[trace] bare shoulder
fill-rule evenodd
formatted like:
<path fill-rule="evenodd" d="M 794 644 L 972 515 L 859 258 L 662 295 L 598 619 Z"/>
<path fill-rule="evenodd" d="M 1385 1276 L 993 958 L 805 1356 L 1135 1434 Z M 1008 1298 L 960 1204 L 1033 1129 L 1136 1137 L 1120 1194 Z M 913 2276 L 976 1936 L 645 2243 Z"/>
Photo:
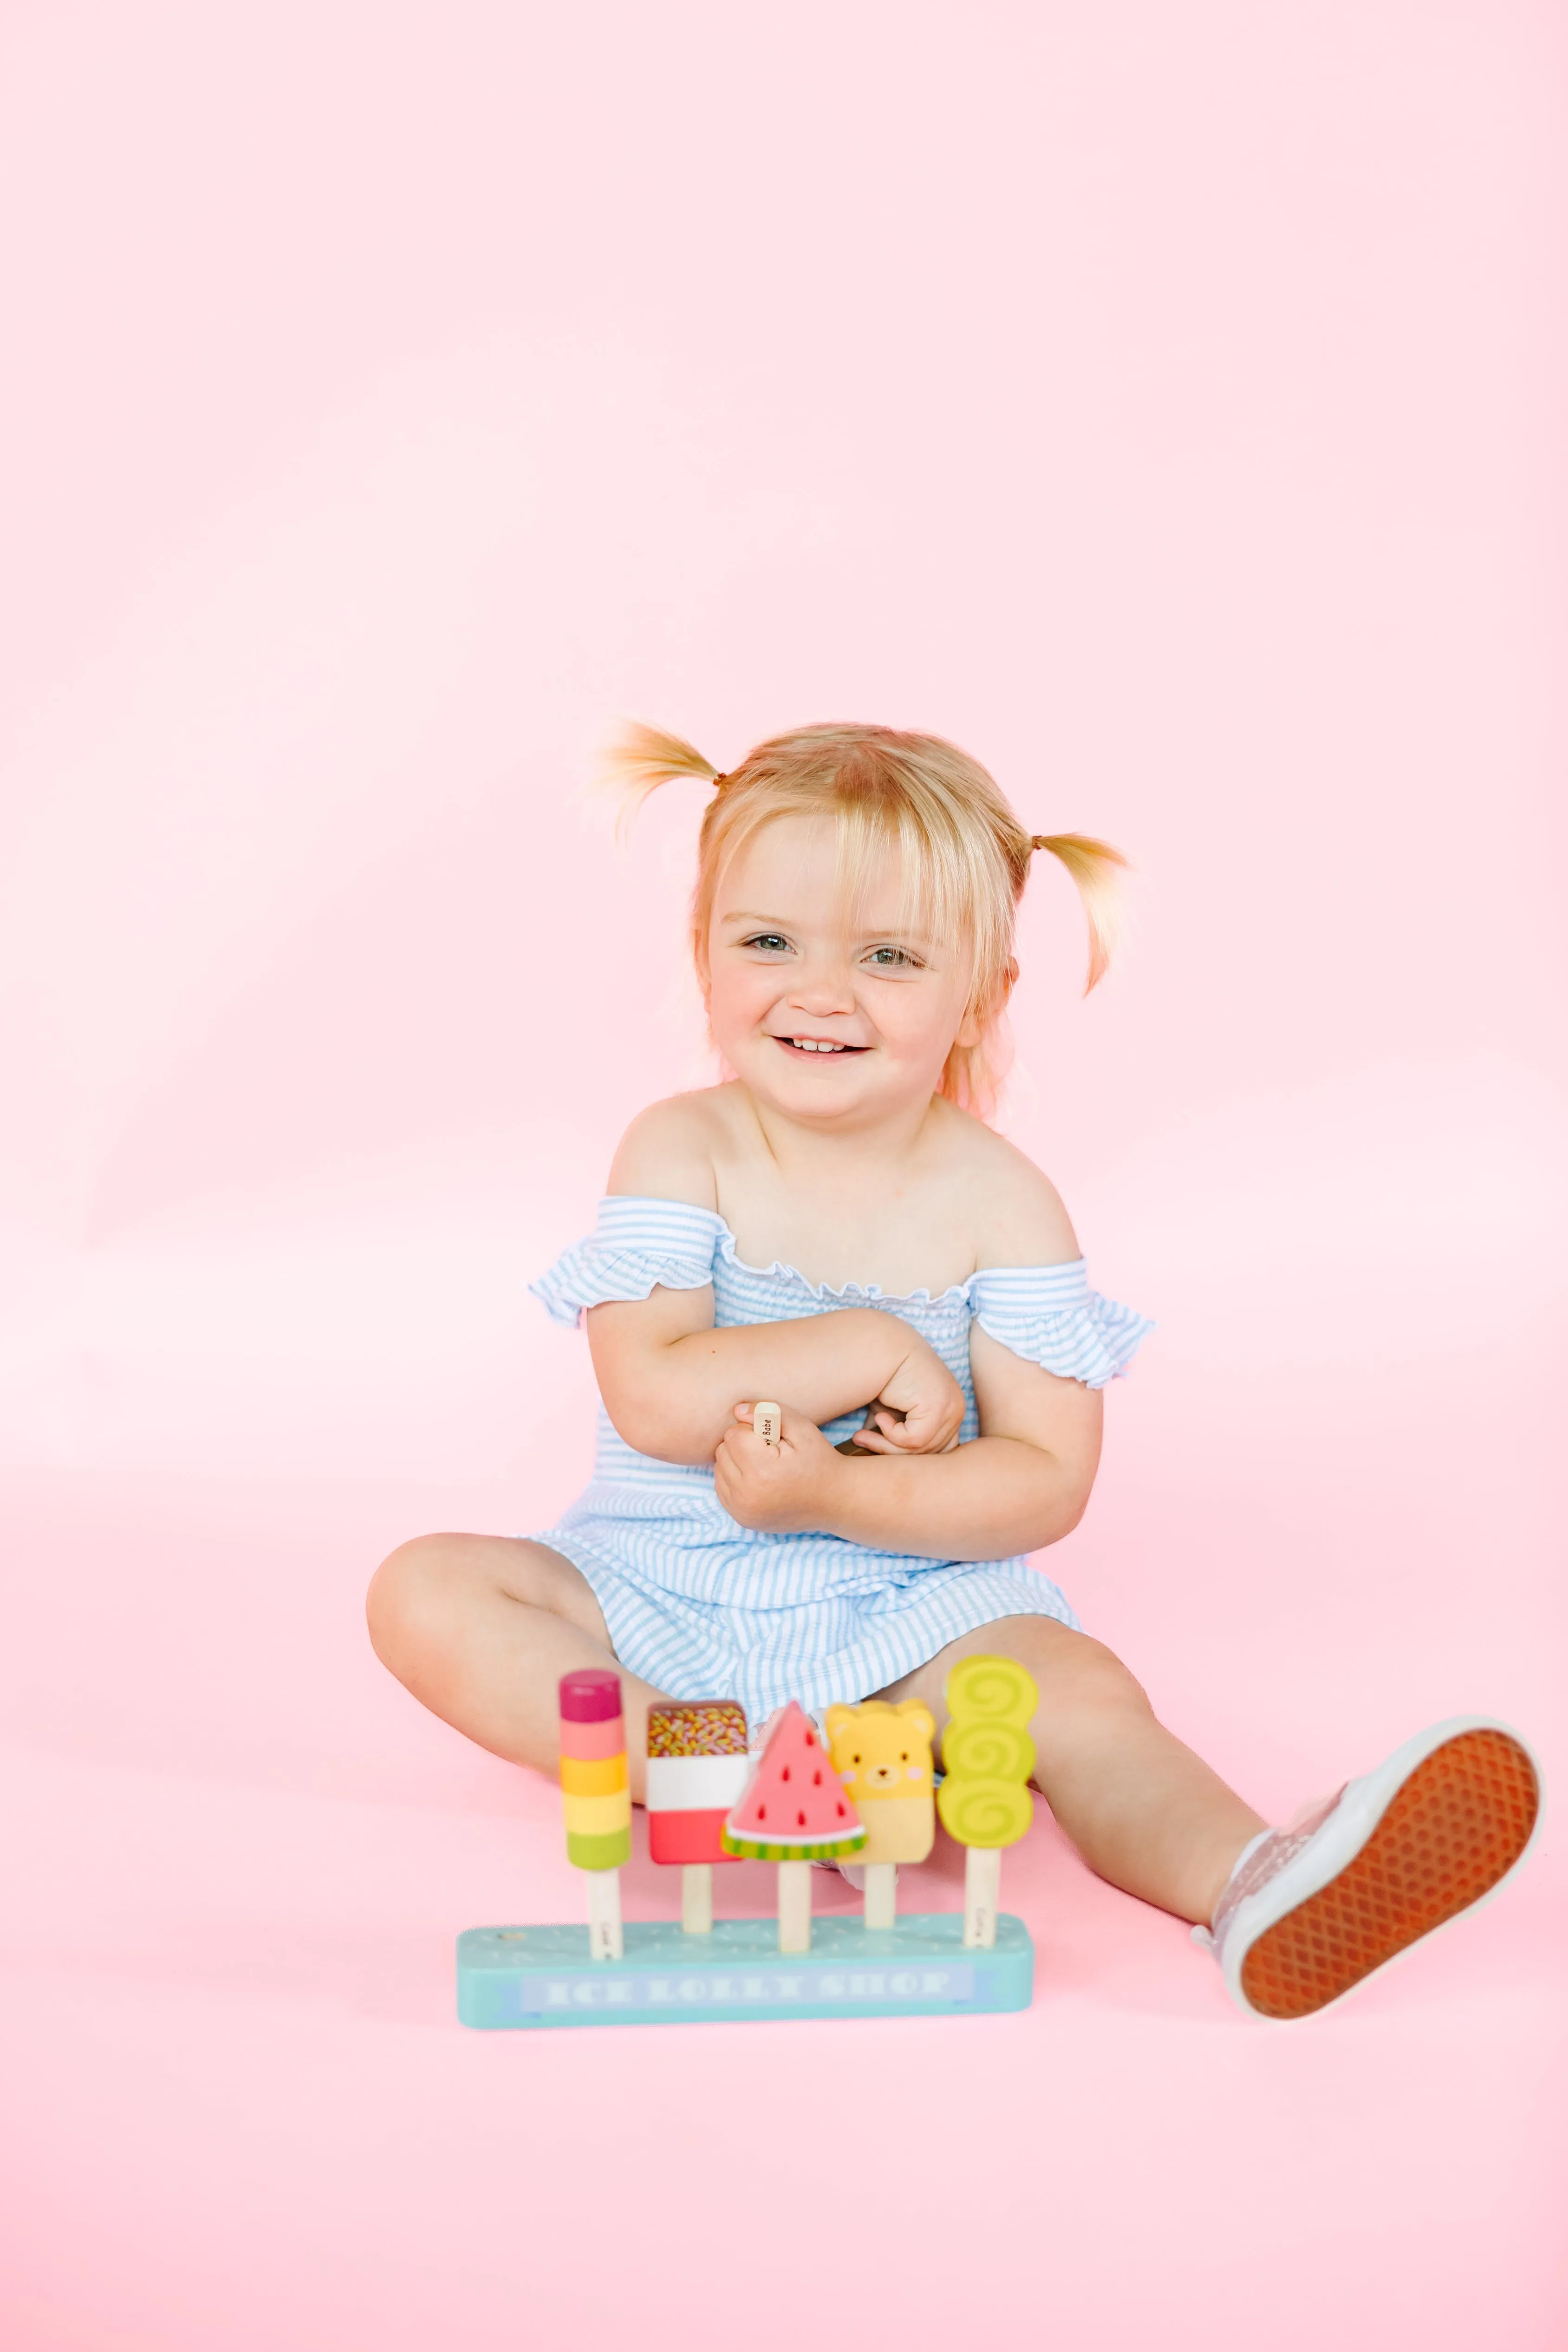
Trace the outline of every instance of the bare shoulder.
<path fill-rule="evenodd" d="M 669 1097 L 650 1106 L 632 1121 L 616 1151 L 606 1184 L 609 1193 L 674 1200 L 712 1210 L 716 1210 L 716 1160 L 722 1150 L 726 1130 L 723 1110 L 714 1101 L 725 1089 L 712 1088 Z"/>
<path fill-rule="evenodd" d="M 1024 1152 L 977 1119 L 961 1114 L 951 1137 L 956 1165 L 971 1213 L 976 1267 L 1057 1265 L 1081 1255 L 1071 1220 L 1056 1187 Z"/>

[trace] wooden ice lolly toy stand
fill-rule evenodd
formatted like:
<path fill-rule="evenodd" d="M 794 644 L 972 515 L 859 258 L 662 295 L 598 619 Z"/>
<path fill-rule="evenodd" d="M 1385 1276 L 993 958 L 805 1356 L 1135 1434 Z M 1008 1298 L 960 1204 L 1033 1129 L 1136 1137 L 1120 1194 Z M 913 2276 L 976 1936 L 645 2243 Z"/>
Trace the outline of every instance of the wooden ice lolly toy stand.
<path fill-rule="evenodd" d="M 681 1922 L 621 1920 L 620 1868 L 630 1859 L 630 1803 L 619 1677 L 608 1669 L 562 1678 L 561 1783 L 570 1859 L 583 1872 L 585 1923 L 473 1928 L 457 1938 L 458 2018 L 484 2030 L 789 2017 L 986 2014 L 1030 2005 L 1034 1948 L 1024 1923 L 996 1909 L 995 1854 L 1028 1827 L 1033 1684 L 1010 1660 L 965 1659 L 948 1682 L 954 1720 L 1000 1728 L 1013 1736 L 987 1747 L 961 1743 L 968 1775 L 936 1801 L 947 1830 L 979 1854 L 981 1892 L 989 1887 L 988 1909 L 973 1892 L 966 1911 L 898 1916 L 894 1885 L 898 1863 L 923 1860 L 933 1840 L 930 1712 L 914 1703 L 894 1709 L 879 1701 L 829 1710 L 827 1748 L 811 1719 L 793 1702 L 770 1725 L 743 1783 L 722 1814 L 723 1792 L 737 1786 L 744 1717 L 733 1702 L 692 1702 L 651 1712 L 650 1854 L 684 1871 Z M 714 1919 L 712 1864 L 721 1858 L 757 1858 L 778 1864 L 779 1905 L 775 1916 Z M 869 1857 L 864 1914 L 810 1916 L 814 1860 Z M 656 1764 L 718 1763 L 718 1770 L 655 1771 Z M 1019 1780 L 1004 1777 L 1029 1752 Z"/>

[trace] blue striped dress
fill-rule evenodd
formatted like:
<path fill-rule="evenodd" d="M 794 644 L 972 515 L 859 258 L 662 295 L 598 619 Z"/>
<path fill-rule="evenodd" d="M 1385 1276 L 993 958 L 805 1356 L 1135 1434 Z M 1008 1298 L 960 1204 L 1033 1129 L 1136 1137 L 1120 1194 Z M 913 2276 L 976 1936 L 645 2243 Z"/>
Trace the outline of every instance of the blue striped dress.
<path fill-rule="evenodd" d="M 738 1697 L 754 1723 L 791 1696 L 811 1710 L 857 1700 L 912 1671 L 960 1634 L 1003 1616 L 1035 1613 L 1078 1624 L 1065 1596 L 1020 1556 L 979 1564 L 879 1551 L 827 1533 L 759 1533 L 741 1528 L 716 1501 L 712 1467 L 673 1465 L 638 1453 L 622 1439 L 601 1406 L 595 1468 L 589 1486 L 558 1523 L 535 1537 L 575 1564 L 595 1592 L 620 1662 L 674 1698 Z M 816 1286 L 785 1264 L 752 1267 L 738 1259 L 734 1234 L 716 1213 L 674 1201 L 616 1195 L 601 1201 L 595 1234 L 567 1251 L 532 1289 L 555 1320 L 570 1328 L 597 1303 L 645 1299 L 656 1285 L 676 1290 L 713 1286 L 716 1327 L 727 1328 L 866 1307 L 899 1316 L 926 1339 L 961 1386 L 966 1402 L 961 1441 L 979 1434 L 968 1354 L 973 1322 L 1020 1357 L 1098 1389 L 1121 1373 L 1151 1325 L 1089 1289 L 1083 1259 L 1041 1266 L 986 1268 L 941 1293 L 887 1297 L 877 1286 Z M 823 1426 L 834 1444 L 859 1428 L 860 1410 Z"/>

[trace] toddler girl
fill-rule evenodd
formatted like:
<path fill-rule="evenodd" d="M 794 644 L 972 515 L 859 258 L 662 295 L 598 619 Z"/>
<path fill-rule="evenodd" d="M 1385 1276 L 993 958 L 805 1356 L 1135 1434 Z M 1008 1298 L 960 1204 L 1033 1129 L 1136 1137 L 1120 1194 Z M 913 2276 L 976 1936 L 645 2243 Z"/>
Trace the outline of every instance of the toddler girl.
<path fill-rule="evenodd" d="M 1141 1686 L 1029 1559 L 1079 1523 L 1098 1466 L 1103 1395 L 1150 1327 L 1091 1290 L 1066 1211 L 1047 1178 L 987 1125 L 1001 1020 L 1015 978 L 1013 914 L 1037 850 L 1054 853 L 1074 875 L 1089 916 L 1091 987 L 1107 964 L 1118 853 L 1083 835 L 1030 836 L 982 768 L 945 740 L 869 727 L 829 725 L 765 741 L 726 776 L 676 738 L 631 730 L 617 762 L 638 794 L 678 776 L 707 782 L 691 938 L 715 1043 L 732 1078 L 643 1111 L 617 1150 L 594 1235 L 566 1253 L 535 1289 L 558 1321 L 585 1324 L 602 1402 L 593 1479 L 560 1521 L 533 1538 L 429 1536 L 394 1552 L 371 1585 L 370 1623 L 379 1655 L 430 1708 L 502 1757 L 553 1771 L 561 1673 L 614 1660 L 622 1675 L 634 1795 L 641 1796 L 646 1708 L 661 1697 L 737 1696 L 758 1725 L 778 1704 L 922 1699 L 942 1727 L 945 1679 L 966 1652 L 1009 1654 L 1037 1680 L 1037 1785 L 1088 1864 L 1113 1883 L 1196 1924 L 1244 2010 L 1296 2018 L 1337 1997 L 1416 1937 L 1489 1894 L 1522 1856 L 1538 1811 L 1537 1772 L 1521 1739 L 1481 1717 L 1441 1723 L 1286 1830 L 1273 1830 L 1155 1718 Z M 754 1400 L 783 1403 L 780 1442 L 768 1445 L 750 1425 Z"/>

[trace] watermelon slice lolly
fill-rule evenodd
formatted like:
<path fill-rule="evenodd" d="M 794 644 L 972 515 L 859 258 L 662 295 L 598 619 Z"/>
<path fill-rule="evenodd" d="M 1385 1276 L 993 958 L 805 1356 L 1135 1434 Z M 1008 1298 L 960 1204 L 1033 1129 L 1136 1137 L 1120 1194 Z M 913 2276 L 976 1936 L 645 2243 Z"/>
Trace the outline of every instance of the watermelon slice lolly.
<path fill-rule="evenodd" d="M 725 1851 L 734 1856 L 773 1861 L 835 1860 L 863 1848 L 867 1834 L 810 1721 L 798 1703 L 792 1701 L 779 1713 L 741 1796 L 726 1819 L 721 1835 Z"/>
<path fill-rule="evenodd" d="M 864 1846 L 867 1834 L 810 1721 L 798 1703 L 790 1701 L 775 1720 L 743 1794 L 726 1819 L 721 1834 L 724 1851 L 736 1856 L 774 1861 L 779 1864 L 779 1950 L 793 1953 L 810 1950 L 810 1864 L 850 1855 Z"/>

